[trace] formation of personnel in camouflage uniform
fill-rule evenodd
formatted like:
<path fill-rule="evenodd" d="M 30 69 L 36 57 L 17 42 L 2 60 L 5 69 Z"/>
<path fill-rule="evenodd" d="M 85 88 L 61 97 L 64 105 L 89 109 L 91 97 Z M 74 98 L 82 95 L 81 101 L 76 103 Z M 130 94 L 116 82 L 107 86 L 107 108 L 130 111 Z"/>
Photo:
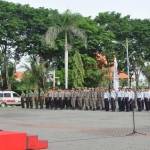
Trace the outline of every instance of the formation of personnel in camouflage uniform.
<path fill-rule="evenodd" d="M 94 88 L 89 89 L 85 88 L 86 89 L 81 89 L 63 90 L 51 90 L 47 92 L 43 93 L 45 92 L 42 90 L 38 91 L 36 90 L 32 91 L 32 90 L 26 92 L 22 92 L 21 96 L 22 98 L 21 102 L 22 108 L 39 108 L 39 105 L 41 109 L 45 106 L 46 109 L 71 109 L 90 110 L 95 110 L 104 108 L 102 100 L 102 97 L 101 92 L 96 91 Z M 40 93 L 40 96 L 39 94 Z"/>
<path fill-rule="evenodd" d="M 63 90 L 52 90 L 47 93 L 45 100 L 46 100 L 45 103 L 47 109 L 71 109 L 88 110 L 95 110 L 104 108 L 102 100 L 102 97 L 101 92 L 96 91 L 94 88 L 88 89 L 84 88 L 86 89 L 81 89 Z"/>
<path fill-rule="evenodd" d="M 21 104 L 22 108 L 34 108 L 38 109 L 40 107 L 41 110 L 44 106 L 45 100 L 45 94 L 43 90 L 41 89 L 38 90 L 40 91 L 36 90 L 31 90 L 22 92 L 21 97 Z"/>
<path fill-rule="evenodd" d="M 65 90 L 51 90 L 47 92 L 45 92 L 41 89 L 32 91 L 32 90 L 26 92 L 22 92 L 22 96 L 21 103 L 22 108 L 34 108 L 38 109 L 38 108 L 42 109 L 44 107 L 47 109 L 69 109 L 90 110 L 103 110 L 110 111 L 108 110 L 115 111 L 117 110 L 122 111 L 131 111 L 134 109 L 133 108 L 137 107 L 138 111 L 146 110 L 149 111 L 150 109 L 150 90 L 146 89 L 147 90 L 137 90 L 136 95 L 136 100 L 138 101 L 135 101 L 135 91 L 134 91 L 130 89 L 119 89 L 117 92 L 113 90 L 102 89 L 86 88 L 79 89 Z"/>

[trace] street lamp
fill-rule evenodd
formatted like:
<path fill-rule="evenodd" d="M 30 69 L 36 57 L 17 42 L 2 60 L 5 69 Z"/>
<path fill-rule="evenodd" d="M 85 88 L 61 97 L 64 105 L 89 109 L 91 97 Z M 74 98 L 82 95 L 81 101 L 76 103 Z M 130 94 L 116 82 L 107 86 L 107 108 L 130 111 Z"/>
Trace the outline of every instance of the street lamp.
<path fill-rule="evenodd" d="M 3 88 L 3 84 L 2 73 L 2 67 L 0 65 L 0 87 Z"/>
<path fill-rule="evenodd" d="M 121 42 L 116 41 L 112 41 L 112 43 L 119 44 L 123 45 L 124 46 L 126 50 L 126 54 L 127 66 L 128 82 L 128 87 L 130 87 L 130 65 L 129 56 L 128 47 L 129 43 L 128 45 L 129 42 L 127 37 L 126 40 L 125 44 L 124 44 Z"/>
<path fill-rule="evenodd" d="M 129 42 L 127 37 L 126 40 L 125 44 L 122 43 L 117 41 L 112 41 L 112 43 L 120 44 L 124 46 L 126 50 L 126 56 L 127 62 L 127 66 L 128 80 L 128 87 L 130 87 L 130 78 L 129 77 L 130 73 L 129 75 L 130 71 L 130 64 L 129 59 L 128 46 Z M 137 133 L 138 134 L 140 134 L 145 135 L 145 134 L 137 132 L 135 126 L 135 109 L 133 105 L 132 115 L 133 127 L 133 131 L 127 135 L 133 135 Z M 135 96 L 134 103 L 137 99 L 137 92 L 135 89 Z M 136 52 L 134 50 L 130 55 L 130 56 Z M 133 41 L 134 44 L 136 41 Z"/>
<path fill-rule="evenodd" d="M 126 46 L 125 44 L 126 52 L 127 63 L 127 67 L 128 81 L 128 87 L 130 87 L 130 64 L 129 59 L 128 46 L 128 39 L 126 37 Z"/>

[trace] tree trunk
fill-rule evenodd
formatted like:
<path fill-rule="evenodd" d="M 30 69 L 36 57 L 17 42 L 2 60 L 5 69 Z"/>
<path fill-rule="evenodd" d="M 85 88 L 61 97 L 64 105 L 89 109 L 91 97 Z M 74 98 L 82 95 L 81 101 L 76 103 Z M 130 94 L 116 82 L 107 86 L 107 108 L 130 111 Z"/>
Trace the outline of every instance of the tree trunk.
<path fill-rule="evenodd" d="M 129 77 L 130 81 L 129 88 L 131 88 L 132 84 L 132 78 L 133 74 L 130 74 L 130 79 Z"/>
<path fill-rule="evenodd" d="M 139 75 L 138 71 L 135 71 L 135 75 L 136 87 L 137 89 L 139 86 Z"/>
<path fill-rule="evenodd" d="M 65 32 L 65 61 L 64 59 L 65 63 L 65 89 L 68 89 L 68 51 L 67 38 L 67 32 Z"/>
<path fill-rule="evenodd" d="M 8 89 L 8 62 L 6 52 L 7 46 L 5 46 L 3 53 L 4 58 L 3 61 L 3 89 Z"/>

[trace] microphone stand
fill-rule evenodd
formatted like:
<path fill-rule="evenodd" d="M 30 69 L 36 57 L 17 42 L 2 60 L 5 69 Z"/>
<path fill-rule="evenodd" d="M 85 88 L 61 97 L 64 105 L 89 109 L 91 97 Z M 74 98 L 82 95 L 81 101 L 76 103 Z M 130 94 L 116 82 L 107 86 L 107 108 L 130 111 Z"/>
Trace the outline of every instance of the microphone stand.
<path fill-rule="evenodd" d="M 135 107 L 137 99 L 137 89 L 136 87 L 135 93 L 135 97 L 132 103 L 132 120 L 133 128 L 131 133 L 127 134 L 127 136 L 131 136 L 136 134 L 145 135 L 147 135 L 145 133 L 141 133 L 136 130 L 135 116 Z"/>

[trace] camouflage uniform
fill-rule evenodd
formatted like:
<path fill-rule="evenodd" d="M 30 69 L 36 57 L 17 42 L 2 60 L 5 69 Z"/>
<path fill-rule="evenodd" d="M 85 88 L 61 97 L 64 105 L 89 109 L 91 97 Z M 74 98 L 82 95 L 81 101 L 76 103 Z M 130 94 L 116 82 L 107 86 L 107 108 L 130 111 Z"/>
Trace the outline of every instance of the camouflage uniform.
<path fill-rule="evenodd" d="M 89 90 L 85 89 L 87 90 L 84 90 L 84 108 L 85 110 L 89 110 L 90 108 L 90 94 Z"/>
<path fill-rule="evenodd" d="M 41 88 L 40 93 L 40 109 L 43 109 L 43 107 L 45 99 L 45 94 L 43 90 Z"/>
<path fill-rule="evenodd" d="M 23 92 L 22 91 L 21 98 L 21 107 L 24 108 L 25 108 L 25 106 L 26 94 Z"/>
<path fill-rule="evenodd" d="M 97 95 L 96 91 L 93 89 L 90 91 L 90 99 L 91 97 L 90 101 L 90 105 L 92 110 L 96 110 L 97 106 L 96 108 Z"/>
<path fill-rule="evenodd" d="M 33 103 L 34 95 L 31 89 L 28 94 L 28 108 L 31 107 L 29 108 L 33 108 Z"/>
<path fill-rule="evenodd" d="M 29 108 L 29 91 L 27 91 L 26 96 L 26 108 Z"/>
<path fill-rule="evenodd" d="M 97 109 L 102 110 L 103 106 L 102 105 L 102 96 L 100 90 L 98 90 L 97 93 L 97 102 L 96 106 L 97 104 Z"/>
<path fill-rule="evenodd" d="M 35 108 L 38 109 L 39 101 L 38 91 L 36 90 L 34 90 L 34 100 Z"/>
<path fill-rule="evenodd" d="M 83 92 L 81 89 L 78 93 L 78 103 L 79 109 L 82 109 L 83 107 L 83 95 L 84 97 Z"/>
<path fill-rule="evenodd" d="M 72 109 L 76 109 L 76 102 L 77 98 L 76 100 L 77 91 L 73 90 L 71 92 L 71 103 Z"/>

